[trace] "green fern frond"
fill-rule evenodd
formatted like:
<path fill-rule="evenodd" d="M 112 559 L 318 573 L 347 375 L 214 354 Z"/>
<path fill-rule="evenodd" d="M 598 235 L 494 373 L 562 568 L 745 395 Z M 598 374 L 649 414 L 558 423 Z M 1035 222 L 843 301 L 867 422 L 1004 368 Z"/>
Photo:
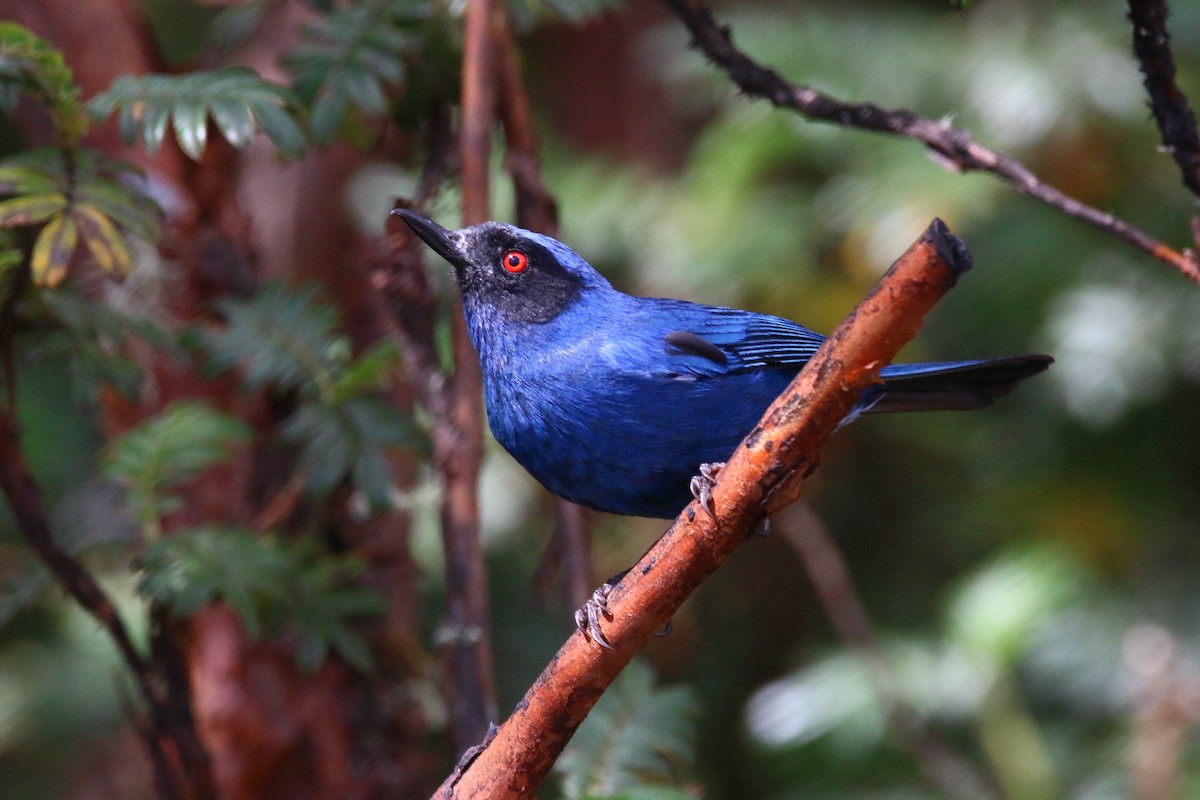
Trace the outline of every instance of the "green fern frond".
<path fill-rule="evenodd" d="M 621 674 L 598 702 L 558 761 L 555 769 L 562 774 L 564 796 L 571 799 L 637 796 L 644 790 L 679 784 L 681 774 L 693 763 L 697 703 L 689 689 L 682 687 L 655 689 L 653 672 L 642 662 L 634 660 Z"/>
<path fill-rule="evenodd" d="M 177 486 L 213 464 L 226 458 L 234 445 L 249 439 L 249 431 L 243 423 L 214 409 L 202 402 L 177 402 L 111 441 L 105 452 L 104 474 L 126 486 L 139 521 L 153 530 L 161 516 L 177 507 L 179 499 L 167 492 Z"/>
<path fill-rule="evenodd" d="M 299 637 L 295 660 L 302 668 L 313 670 L 319 667 L 331 650 L 363 672 L 371 671 L 372 659 L 368 644 L 352 625 L 354 620 L 377 615 L 386 610 L 384 600 L 376 589 L 353 582 L 362 571 L 362 563 L 353 557 L 344 556 L 337 558 L 326 556 L 303 564 L 292 582 L 288 606 L 289 622 Z"/>
<path fill-rule="evenodd" d="M 232 4 L 222 9 L 212 21 L 208 33 L 209 40 L 215 49 L 222 53 L 231 53 L 244 44 L 261 24 L 273 0 L 249 0 L 245 2 Z"/>
<path fill-rule="evenodd" d="M 297 289 L 270 284 L 248 300 L 226 300 L 218 305 L 227 323 L 222 330 L 202 336 L 201 345 L 208 353 L 212 366 L 220 370 L 241 367 L 244 371 L 244 381 L 249 388 L 271 386 L 283 391 L 297 390 L 332 400 L 336 394 L 336 376 L 349 362 L 349 343 L 337 330 L 337 312 L 331 305 L 317 300 L 317 291 L 310 287 Z"/>
<path fill-rule="evenodd" d="M 421 40 L 419 28 L 431 14 L 429 0 L 375 0 L 336 10 L 305 30 L 306 40 L 283 61 L 296 77 L 293 86 L 298 96 L 311 107 L 310 127 L 315 140 L 326 143 L 334 138 L 352 107 L 368 117 L 379 118 L 388 112 L 388 89 L 402 82 L 406 76 L 405 56 L 417 51 Z"/>
<path fill-rule="evenodd" d="M 284 441 L 296 447 L 309 492 L 326 496 L 347 480 L 364 494 L 374 509 L 386 506 L 391 485 L 384 452 L 397 447 L 424 453 L 429 445 L 412 420 L 387 403 L 379 392 L 392 368 L 398 363 L 399 353 L 394 344 L 383 341 L 356 359 L 351 359 L 349 339 L 339 331 L 335 308 L 318 300 L 316 289 L 268 285 L 248 300 L 226 300 L 219 305 L 226 321 L 225 328 L 199 336 L 199 345 L 208 355 L 210 365 L 217 370 L 241 369 L 245 386 L 252 389 L 268 387 L 280 392 L 296 392 L 300 400 L 298 409 L 284 422 L 282 433 Z"/>
<path fill-rule="evenodd" d="M 139 590 L 145 597 L 165 605 L 178 617 L 189 616 L 208 603 L 224 599 L 241 619 L 251 637 L 258 637 L 263 633 L 265 608 L 286 602 L 288 594 L 287 577 L 292 570 L 287 553 L 272 540 L 241 529 L 213 525 L 179 532 L 151 543 L 141 556 Z"/>
<path fill-rule="evenodd" d="M 419 452 L 428 451 L 428 443 L 414 423 L 378 395 L 367 394 L 330 403 L 307 403 L 288 419 L 283 428 L 284 439 L 298 447 L 301 466 L 305 473 L 309 492 L 326 495 L 347 479 L 365 496 L 373 509 L 386 508 L 391 487 L 390 472 L 385 457 L 387 449 L 401 448 Z"/>
<path fill-rule="evenodd" d="M 100 386 L 111 388 L 128 397 L 135 396 L 143 380 L 139 365 L 125 351 L 131 335 L 151 347 L 175 356 L 183 355 L 174 335 L 147 318 L 133 316 L 69 291 L 48 290 L 37 295 L 46 318 L 52 323 L 55 333 L 47 338 L 44 347 L 49 351 L 63 353 L 68 359 L 75 378 L 74 384 L 81 393 L 80 402 L 85 403 L 94 400 L 94 395 Z"/>
<path fill-rule="evenodd" d="M 254 71 L 242 67 L 217 71 L 172 75 L 127 76 L 116 79 L 109 89 L 91 100 L 87 107 L 100 120 L 117 112 L 119 128 L 125 140 L 131 144 L 139 139 L 151 151 L 160 148 L 170 123 L 180 148 L 191 158 L 199 161 L 207 145 L 209 118 L 232 146 L 240 148 L 247 146 L 257 131 L 263 132 L 286 158 L 298 156 L 307 148 L 304 134 L 290 112 L 293 103 L 289 90 L 264 80 Z"/>
<path fill-rule="evenodd" d="M 167 606 L 176 616 L 185 617 L 207 604 L 219 600 L 228 603 L 240 618 L 251 637 L 293 635 L 297 641 L 296 660 L 303 668 L 317 669 L 331 650 L 362 671 L 370 670 L 371 656 L 367 643 L 353 627 L 353 621 L 380 613 L 385 607 L 381 596 L 374 590 L 355 583 L 363 567 L 353 556 L 331 556 L 321 552 L 309 538 L 289 543 L 238 528 L 207 526 L 181 531 L 152 543 L 141 556 L 139 589 L 144 596 Z"/>
<path fill-rule="evenodd" d="M 22 26 L 12 22 L 0 22 L 0 109 L 12 111 L 20 94 L 25 93 L 34 97 L 49 110 L 55 126 L 59 146 L 67 150 L 75 150 L 89 125 L 89 119 L 79 98 L 80 92 L 61 52 Z"/>

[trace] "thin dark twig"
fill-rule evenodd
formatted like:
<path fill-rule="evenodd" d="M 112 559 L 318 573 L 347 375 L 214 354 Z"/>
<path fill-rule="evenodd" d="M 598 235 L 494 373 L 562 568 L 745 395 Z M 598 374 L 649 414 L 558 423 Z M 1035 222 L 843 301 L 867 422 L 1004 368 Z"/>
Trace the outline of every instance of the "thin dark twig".
<path fill-rule="evenodd" d="M 998 796 L 997 787 L 971 763 L 925 727 L 898 690 L 871 618 L 857 591 L 842 553 L 813 511 L 802 503 L 791 507 L 776 519 L 773 529 L 781 531 L 785 540 L 796 552 L 813 586 L 818 599 L 837 634 L 859 652 L 867 666 L 885 709 L 887 719 L 902 747 L 908 750 L 916 763 L 931 783 L 954 797 L 990 799 Z"/>
<path fill-rule="evenodd" d="M 585 508 L 560 498 L 556 502 L 557 522 L 533 573 L 533 594 L 538 602 L 544 603 L 548 601 L 557 578 L 561 574 L 563 578 L 563 593 L 572 608 L 577 609 L 583 606 L 591 595 L 596 585 L 591 569 L 590 556 L 591 535 Z"/>
<path fill-rule="evenodd" d="M 1166 25 L 1168 11 L 1165 0 L 1128 0 L 1130 11 L 1128 16 L 1133 26 L 1133 47 L 1144 77 L 1144 84 L 1150 99 L 1150 105 L 1161 134 L 1164 147 L 1174 158 L 1182 174 L 1182 182 L 1195 194 L 1200 196 L 1200 138 L 1195 117 L 1187 98 L 1175 82 L 1176 70 L 1170 46 L 1170 38 Z"/>
<path fill-rule="evenodd" d="M 717 23 L 708 9 L 696 0 L 662 0 L 684 23 L 692 35 L 694 44 L 746 94 L 763 98 L 780 107 L 792 109 L 811 119 L 921 141 L 945 165 L 959 171 L 978 171 L 993 174 L 1020 191 L 1066 214 L 1110 233 L 1176 269 L 1194 282 L 1200 283 L 1200 259 L 1190 250 L 1178 251 L 1118 217 L 1090 206 L 1043 182 L 1021 163 L 1006 155 L 989 149 L 977 142 L 969 132 L 954 127 L 944 120 L 934 120 L 905 109 L 885 109 L 870 103 L 847 103 L 811 88 L 790 83 L 774 71 L 757 63 L 732 43 L 730 29 Z"/>
<path fill-rule="evenodd" d="M 160 789 L 167 798 L 180 797 L 177 780 L 158 735 L 175 738 L 170 722 L 171 712 L 158 689 L 158 679 L 149 662 L 139 654 L 111 599 L 86 568 L 57 545 L 51 533 L 40 489 L 30 473 L 20 442 L 19 424 L 7 406 L 0 406 L 0 486 L 16 518 L 18 529 L 66 592 L 100 623 L 114 643 L 119 653 L 134 677 L 140 693 L 150 710 L 154 730 L 145 736 L 153 760 Z"/>

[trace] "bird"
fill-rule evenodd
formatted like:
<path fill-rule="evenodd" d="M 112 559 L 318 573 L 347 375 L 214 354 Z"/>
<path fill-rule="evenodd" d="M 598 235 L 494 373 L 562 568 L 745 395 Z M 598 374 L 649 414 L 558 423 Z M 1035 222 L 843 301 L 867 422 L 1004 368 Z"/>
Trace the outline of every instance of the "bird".
<path fill-rule="evenodd" d="M 454 267 L 470 338 L 480 358 L 488 422 L 495 439 L 519 464 L 554 495 L 602 512 L 673 520 L 695 497 L 711 513 L 711 477 L 823 342 L 824 336 L 783 317 L 675 299 L 633 296 L 619 291 L 572 248 L 549 236 L 493 221 L 451 231 L 410 209 L 392 210 L 435 252 Z M 993 358 L 888 365 L 881 370 L 882 383 L 865 389 L 847 420 L 864 413 L 984 408 L 1054 362 L 1049 355 L 1028 354 Z"/>

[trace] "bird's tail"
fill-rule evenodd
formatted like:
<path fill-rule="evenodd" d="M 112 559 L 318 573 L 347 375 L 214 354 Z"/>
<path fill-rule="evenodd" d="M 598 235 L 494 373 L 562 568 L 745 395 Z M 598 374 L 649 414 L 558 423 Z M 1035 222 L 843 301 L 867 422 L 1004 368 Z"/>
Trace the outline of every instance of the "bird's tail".
<path fill-rule="evenodd" d="M 1047 369 L 1054 359 L 1048 355 L 1027 354 L 994 359 L 890 365 L 882 370 L 883 385 L 867 391 L 859 405 L 859 413 L 877 413 L 934 410 L 970 410 L 989 406 L 998 398 L 1010 393 L 1024 379 Z"/>

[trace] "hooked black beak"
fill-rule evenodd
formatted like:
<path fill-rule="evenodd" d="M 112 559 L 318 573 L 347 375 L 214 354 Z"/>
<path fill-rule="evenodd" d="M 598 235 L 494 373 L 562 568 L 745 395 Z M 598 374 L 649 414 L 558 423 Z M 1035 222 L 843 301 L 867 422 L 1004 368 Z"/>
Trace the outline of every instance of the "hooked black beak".
<path fill-rule="evenodd" d="M 391 211 L 391 215 L 399 216 L 417 235 L 439 255 L 457 267 L 464 265 L 464 259 L 453 232 L 422 216 L 408 209 L 399 208 Z"/>

